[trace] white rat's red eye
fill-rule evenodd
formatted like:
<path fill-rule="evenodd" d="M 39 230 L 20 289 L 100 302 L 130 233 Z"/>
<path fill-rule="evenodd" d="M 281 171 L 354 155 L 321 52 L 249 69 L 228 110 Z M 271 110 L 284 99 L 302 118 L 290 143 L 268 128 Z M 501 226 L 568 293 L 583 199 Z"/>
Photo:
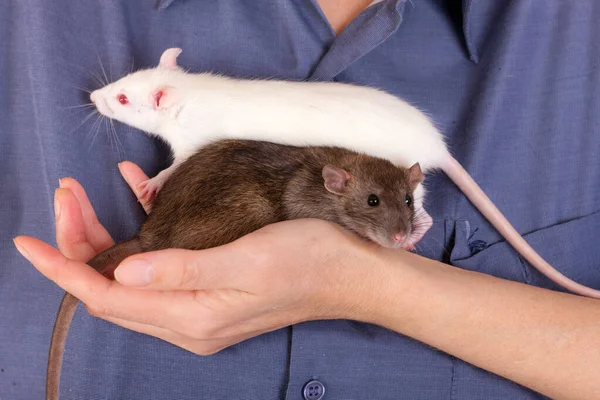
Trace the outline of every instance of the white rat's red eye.
<path fill-rule="evenodd" d="M 122 94 L 120 94 L 117 97 L 117 101 L 118 99 L 119 103 L 125 105 L 129 103 L 129 101 L 126 95 Z"/>

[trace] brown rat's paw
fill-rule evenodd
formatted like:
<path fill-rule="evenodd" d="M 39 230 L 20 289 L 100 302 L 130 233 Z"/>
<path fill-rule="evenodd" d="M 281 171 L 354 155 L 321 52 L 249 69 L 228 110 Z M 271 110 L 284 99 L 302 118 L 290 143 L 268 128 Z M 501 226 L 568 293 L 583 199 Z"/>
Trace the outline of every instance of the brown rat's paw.
<path fill-rule="evenodd" d="M 402 248 L 408 251 L 412 251 L 416 250 L 416 249 L 413 243 L 407 242 L 401 246 Z"/>

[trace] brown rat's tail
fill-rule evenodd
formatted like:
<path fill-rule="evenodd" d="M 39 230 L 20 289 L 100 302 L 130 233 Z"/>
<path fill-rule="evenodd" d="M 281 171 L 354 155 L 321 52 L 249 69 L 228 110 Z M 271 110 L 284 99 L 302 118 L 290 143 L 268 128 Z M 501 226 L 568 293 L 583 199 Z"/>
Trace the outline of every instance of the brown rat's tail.
<path fill-rule="evenodd" d="M 476 207 L 491 223 L 510 244 L 532 265 L 547 277 L 559 285 L 577 294 L 600 299 L 600 291 L 580 284 L 563 275 L 542 258 L 522 237 L 502 214 L 466 171 L 453 157 L 449 156 L 448 161 L 442 169 L 461 190 Z"/>
<path fill-rule="evenodd" d="M 61 301 L 57 315 L 51 339 L 47 369 L 46 394 L 46 400 L 58 400 L 60 376 L 63 352 L 70 324 L 75 313 L 79 300 L 71 294 L 66 293 Z M 137 238 L 136 238 L 117 244 L 100 253 L 87 263 L 100 273 L 114 270 L 124 259 L 131 255 L 142 252 L 141 246 Z"/>

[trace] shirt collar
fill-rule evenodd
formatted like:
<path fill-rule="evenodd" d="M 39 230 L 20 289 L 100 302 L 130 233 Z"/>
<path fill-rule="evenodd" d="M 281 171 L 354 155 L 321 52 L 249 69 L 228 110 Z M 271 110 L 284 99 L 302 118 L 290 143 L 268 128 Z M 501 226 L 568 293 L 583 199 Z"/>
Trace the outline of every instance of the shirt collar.
<path fill-rule="evenodd" d="M 170 6 L 175 0 L 158 0 L 158 8 L 160 9 L 164 9 Z"/>
<path fill-rule="evenodd" d="M 478 19 L 477 15 L 482 13 L 481 7 L 477 7 L 482 4 L 473 0 L 461 0 L 462 4 L 462 25 L 460 28 L 462 32 L 467 52 L 470 60 L 475 63 L 478 63 L 479 59 L 479 49 L 481 45 L 479 38 L 482 36 L 477 30 L 483 25 L 476 23 Z M 158 9 L 166 9 L 177 0 L 158 0 Z M 375 0 L 369 4 L 369 7 L 374 5 L 384 0 Z"/>
<path fill-rule="evenodd" d="M 475 16 L 474 5 L 474 0 L 462 0 L 462 31 L 465 42 L 466 47 L 469 57 L 469 59 L 475 63 L 478 63 L 479 59 L 478 49 L 475 42 L 474 23 Z"/>

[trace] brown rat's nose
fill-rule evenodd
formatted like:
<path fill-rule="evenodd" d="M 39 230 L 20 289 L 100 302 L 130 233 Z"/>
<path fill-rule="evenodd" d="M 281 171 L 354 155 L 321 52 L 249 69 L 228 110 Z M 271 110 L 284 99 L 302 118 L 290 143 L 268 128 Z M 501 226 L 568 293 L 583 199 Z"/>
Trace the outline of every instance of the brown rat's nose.
<path fill-rule="evenodd" d="M 393 235 L 393 241 L 397 243 L 401 243 L 405 241 L 406 235 L 403 233 L 399 232 Z"/>

